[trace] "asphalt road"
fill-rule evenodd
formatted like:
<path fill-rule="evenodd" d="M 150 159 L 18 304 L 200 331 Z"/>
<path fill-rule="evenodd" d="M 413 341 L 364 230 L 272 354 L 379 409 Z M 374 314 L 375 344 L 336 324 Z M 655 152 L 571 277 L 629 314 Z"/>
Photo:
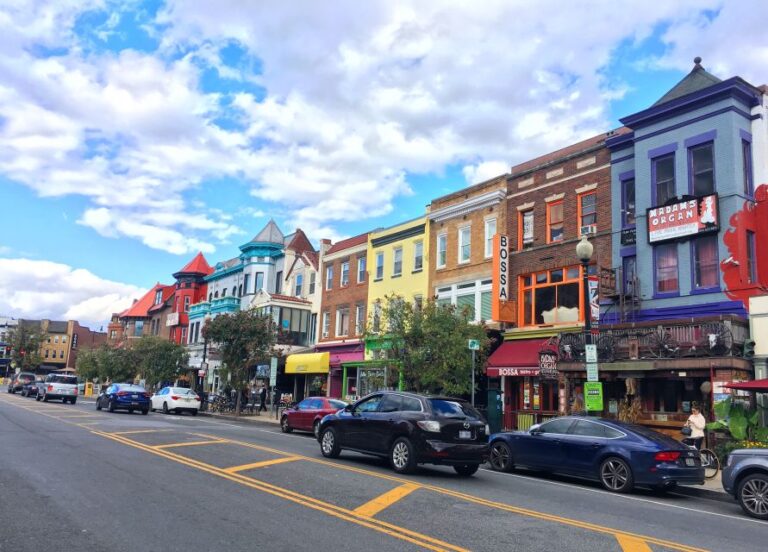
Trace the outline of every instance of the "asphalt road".
<path fill-rule="evenodd" d="M 736 503 L 675 495 L 662 497 L 641 490 L 631 495 L 611 495 L 592 483 L 525 473 L 501 474 L 482 469 L 472 478 L 459 478 L 451 468 L 423 467 L 414 476 L 398 477 L 379 460 L 348 453 L 330 462 L 321 456 L 317 442 L 308 434 L 282 434 L 277 426 L 188 416 L 97 412 L 90 401 L 71 405 L 39 402 L 2 392 L 0 398 L 0 552 L 23 552 L 28 550 L 149 551 L 269 550 L 308 551 L 407 551 L 412 550 L 553 551 L 767 550 L 768 524 L 744 517 Z"/>

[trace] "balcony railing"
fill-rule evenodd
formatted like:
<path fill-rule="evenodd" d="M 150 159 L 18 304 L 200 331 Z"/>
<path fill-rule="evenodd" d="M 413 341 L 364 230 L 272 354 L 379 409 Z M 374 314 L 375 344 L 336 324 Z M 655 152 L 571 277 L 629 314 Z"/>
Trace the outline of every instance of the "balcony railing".
<path fill-rule="evenodd" d="M 746 321 L 733 317 L 715 317 L 710 319 L 703 318 L 698 322 L 647 323 L 627 325 L 618 324 L 607 328 L 602 328 L 592 335 L 592 343 L 597 344 L 598 360 L 602 362 L 611 362 L 618 360 L 692 358 L 715 356 L 741 356 L 743 346 L 749 335 L 749 329 Z M 585 362 L 585 333 L 564 333 L 553 339 L 550 345 L 558 350 L 560 362 Z"/>

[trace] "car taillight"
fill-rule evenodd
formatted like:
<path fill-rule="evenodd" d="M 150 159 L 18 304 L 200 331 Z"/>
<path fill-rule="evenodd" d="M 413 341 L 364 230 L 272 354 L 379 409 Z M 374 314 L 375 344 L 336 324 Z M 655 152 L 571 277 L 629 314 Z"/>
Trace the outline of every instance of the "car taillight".
<path fill-rule="evenodd" d="M 52 385 L 48 385 L 47 388 L 48 391 L 53 391 L 53 387 Z"/>
<path fill-rule="evenodd" d="M 174 395 L 173 395 L 172 394 L 171 399 L 175 401 L 176 400 L 178 400 L 182 397 Z"/>
<path fill-rule="evenodd" d="M 78 393 L 78 391 L 76 387 L 74 390 L 74 395 L 77 395 Z"/>
<path fill-rule="evenodd" d="M 660 452 L 655 455 L 655 460 L 662 462 L 674 462 L 678 460 L 680 456 L 681 452 Z"/>
<path fill-rule="evenodd" d="M 141 394 L 143 398 L 149 398 L 149 394 L 147 393 L 143 393 Z"/>
<path fill-rule="evenodd" d="M 119 396 L 125 396 L 129 394 L 127 391 L 120 391 L 116 394 Z"/>

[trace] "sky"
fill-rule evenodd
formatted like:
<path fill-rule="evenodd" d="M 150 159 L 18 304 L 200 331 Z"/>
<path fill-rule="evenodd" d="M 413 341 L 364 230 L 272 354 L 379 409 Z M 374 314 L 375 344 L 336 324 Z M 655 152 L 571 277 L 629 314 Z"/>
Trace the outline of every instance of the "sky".
<path fill-rule="evenodd" d="M 211 264 L 233 257 L 272 217 L 286 234 L 300 227 L 316 245 L 321 238 L 341 239 L 421 215 L 431 199 L 507 172 L 510 166 L 620 126 L 619 119 L 651 105 L 692 69 L 695 55 L 706 69 L 722 79 L 737 75 L 756 85 L 768 82 L 768 3 L 763 0 L 678 0 L 674 2 L 621 1 L 394 1 L 215 1 L 3 0 L 0 4 L 0 201 L 3 223 L 0 232 L 0 315 L 31 318 L 76 319 L 97 328 L 157 282 L 172 283 L 172 275 L 201 250 Z"/>

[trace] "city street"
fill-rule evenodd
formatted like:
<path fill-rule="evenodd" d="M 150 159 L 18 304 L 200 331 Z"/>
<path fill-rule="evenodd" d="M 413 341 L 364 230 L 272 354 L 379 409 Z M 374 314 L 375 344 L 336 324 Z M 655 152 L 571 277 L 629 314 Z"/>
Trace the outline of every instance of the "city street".
<path fill-rule="evenodd" d="M 642 490 L 627 496 L 609 494 L 593 483 L 523 473 L 501 474 L 482 469 L 472 478 L 460 478 L 449 468 L 423 466 L 413 477 L 398 477 L 381 461 L 346 452 L 333 462 L 322 458 L 317 442 L 306 433 L 282 434 L 277 425 L 175 415 L 97 412 L 92 402 L 80 401 L 76 406 L 39 402 L 3 392 L 0 396 L 0 440 L 2 447 L 0 478 L 1 552 L 49 549 L 103 551 L 199 550 L 384 551 L 398 550 L 559 551 L 764 550 L 768 525 L 743 516 L 737 503 L 678 495 L 661 496 Z"/>

